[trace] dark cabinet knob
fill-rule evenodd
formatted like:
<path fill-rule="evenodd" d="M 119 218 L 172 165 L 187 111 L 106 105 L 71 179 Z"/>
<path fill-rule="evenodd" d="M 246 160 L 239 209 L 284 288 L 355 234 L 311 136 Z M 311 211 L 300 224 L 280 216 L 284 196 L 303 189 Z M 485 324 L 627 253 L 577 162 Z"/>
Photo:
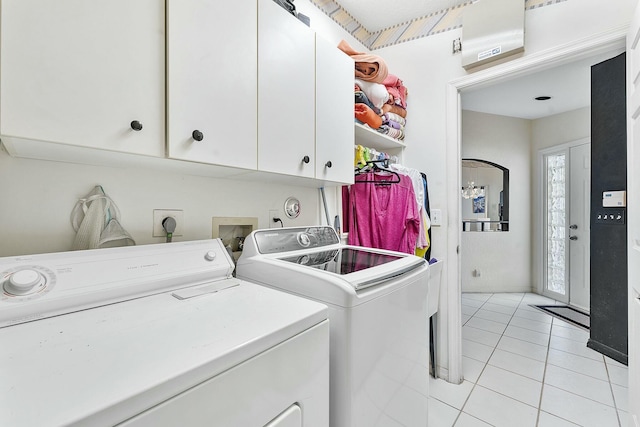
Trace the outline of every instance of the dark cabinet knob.
<path fill-rule="evenodd" d="M 304 156 L 302 160 L 304 163 L 308 164 L 310 161 L 310 157 L 308 156 Z"/>
<path fill-rule="evenodd" d="M 325 165 L 327 168 L 331 168 L 332 167 L 332 163 L 331 161 L 327 161 Z"/>
<path fill-rule="evenodd" d="M 204 137 L 203 133 L 202 132 L 198 130 L 194 130 L 192 133 L 192 138 L 197 141 L 202 141 Z"/>
<path fill-rule="evenodd" d="M 139 121 L 135 120 L 130 123 L 131 130 L 132 128 L 134 131 L 138 131 L 142 130 L 143 126 Z"/>

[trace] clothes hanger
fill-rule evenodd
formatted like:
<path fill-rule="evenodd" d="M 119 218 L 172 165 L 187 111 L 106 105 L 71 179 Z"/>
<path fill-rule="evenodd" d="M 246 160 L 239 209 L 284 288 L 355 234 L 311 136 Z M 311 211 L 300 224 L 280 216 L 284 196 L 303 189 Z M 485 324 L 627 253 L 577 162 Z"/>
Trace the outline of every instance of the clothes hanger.
<path fill-rule="evenodd" d="M 388 159 L 378 160 L 366 161 L 365 165 L 361 168 L 356 169 L 356 175 L 372 172 L 374 173 L 379 172 L 383 172 L 394 176 L 395 178 L 392 180 L 356 180 L 355 183 L 373 183 L 381 185 L 388 185 L 401 182 L 400 175 L 396 172 L 392 170 L 388 169 Z"/>

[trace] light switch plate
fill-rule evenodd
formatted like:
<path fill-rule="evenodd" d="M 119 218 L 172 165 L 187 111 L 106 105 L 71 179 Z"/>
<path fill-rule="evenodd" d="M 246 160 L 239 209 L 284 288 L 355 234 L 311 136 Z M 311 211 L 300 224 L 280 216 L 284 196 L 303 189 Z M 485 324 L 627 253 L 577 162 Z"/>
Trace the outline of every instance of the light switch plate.
<path fill-rule="evenodd" d="M 439 209 L 433 209 L 430 211 L 431 215 L 431 225 L 434 226 L 441 226 L 442 224 L 442 211 Z"/>

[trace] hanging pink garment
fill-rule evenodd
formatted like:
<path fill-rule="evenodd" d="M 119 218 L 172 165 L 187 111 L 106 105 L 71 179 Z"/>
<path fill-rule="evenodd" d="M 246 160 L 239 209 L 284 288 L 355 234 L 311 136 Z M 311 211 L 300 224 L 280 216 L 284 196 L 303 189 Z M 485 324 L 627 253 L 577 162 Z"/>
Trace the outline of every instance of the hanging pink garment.
<path fill-rule="evenodd" d="M 387 185 L 359 181 L 383 181 L 397 178 L 393 176 L 383 176 L 372 173 L 366 173 L 355 177 L 355 183 L 351 186 L 350 195 L 350 211 L 348 244 L 390 250 L 414 254 L 420 226 L 420 217 L 415 200 L 415 196 L 411 179 L 404 175 L 400 174 L 400 182 Z"/>

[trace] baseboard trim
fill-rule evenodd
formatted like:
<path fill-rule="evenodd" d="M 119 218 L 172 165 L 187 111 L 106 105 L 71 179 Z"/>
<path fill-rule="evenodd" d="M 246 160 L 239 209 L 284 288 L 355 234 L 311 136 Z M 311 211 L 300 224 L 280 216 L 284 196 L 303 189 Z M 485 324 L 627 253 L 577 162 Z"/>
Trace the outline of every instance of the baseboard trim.
<path fill-rule="evenodd" d="M 512 287 L 490 286 L 479 286 L 474 289 L 465 289 L 464 286 L 461 290 L 462 293 L 535 293 L 535 290 L 531 287 Z"/>
<path fill-rule="evenodd" d="M 606 345 L 592 339 L 589 339 L 587 343 L 587 347 L 592 349 L 606 356 L 623 364 L 628 366 L 628 355 L 621 352 Z"/>
<path fill-rule="evenodd" d="M 449 379 L 449 370 L 446 368 L 439 366 L 437 368 L 437 373 L 438 377 L 436 378 L 442 379 L 448 382 L 450 382 Z"/>

